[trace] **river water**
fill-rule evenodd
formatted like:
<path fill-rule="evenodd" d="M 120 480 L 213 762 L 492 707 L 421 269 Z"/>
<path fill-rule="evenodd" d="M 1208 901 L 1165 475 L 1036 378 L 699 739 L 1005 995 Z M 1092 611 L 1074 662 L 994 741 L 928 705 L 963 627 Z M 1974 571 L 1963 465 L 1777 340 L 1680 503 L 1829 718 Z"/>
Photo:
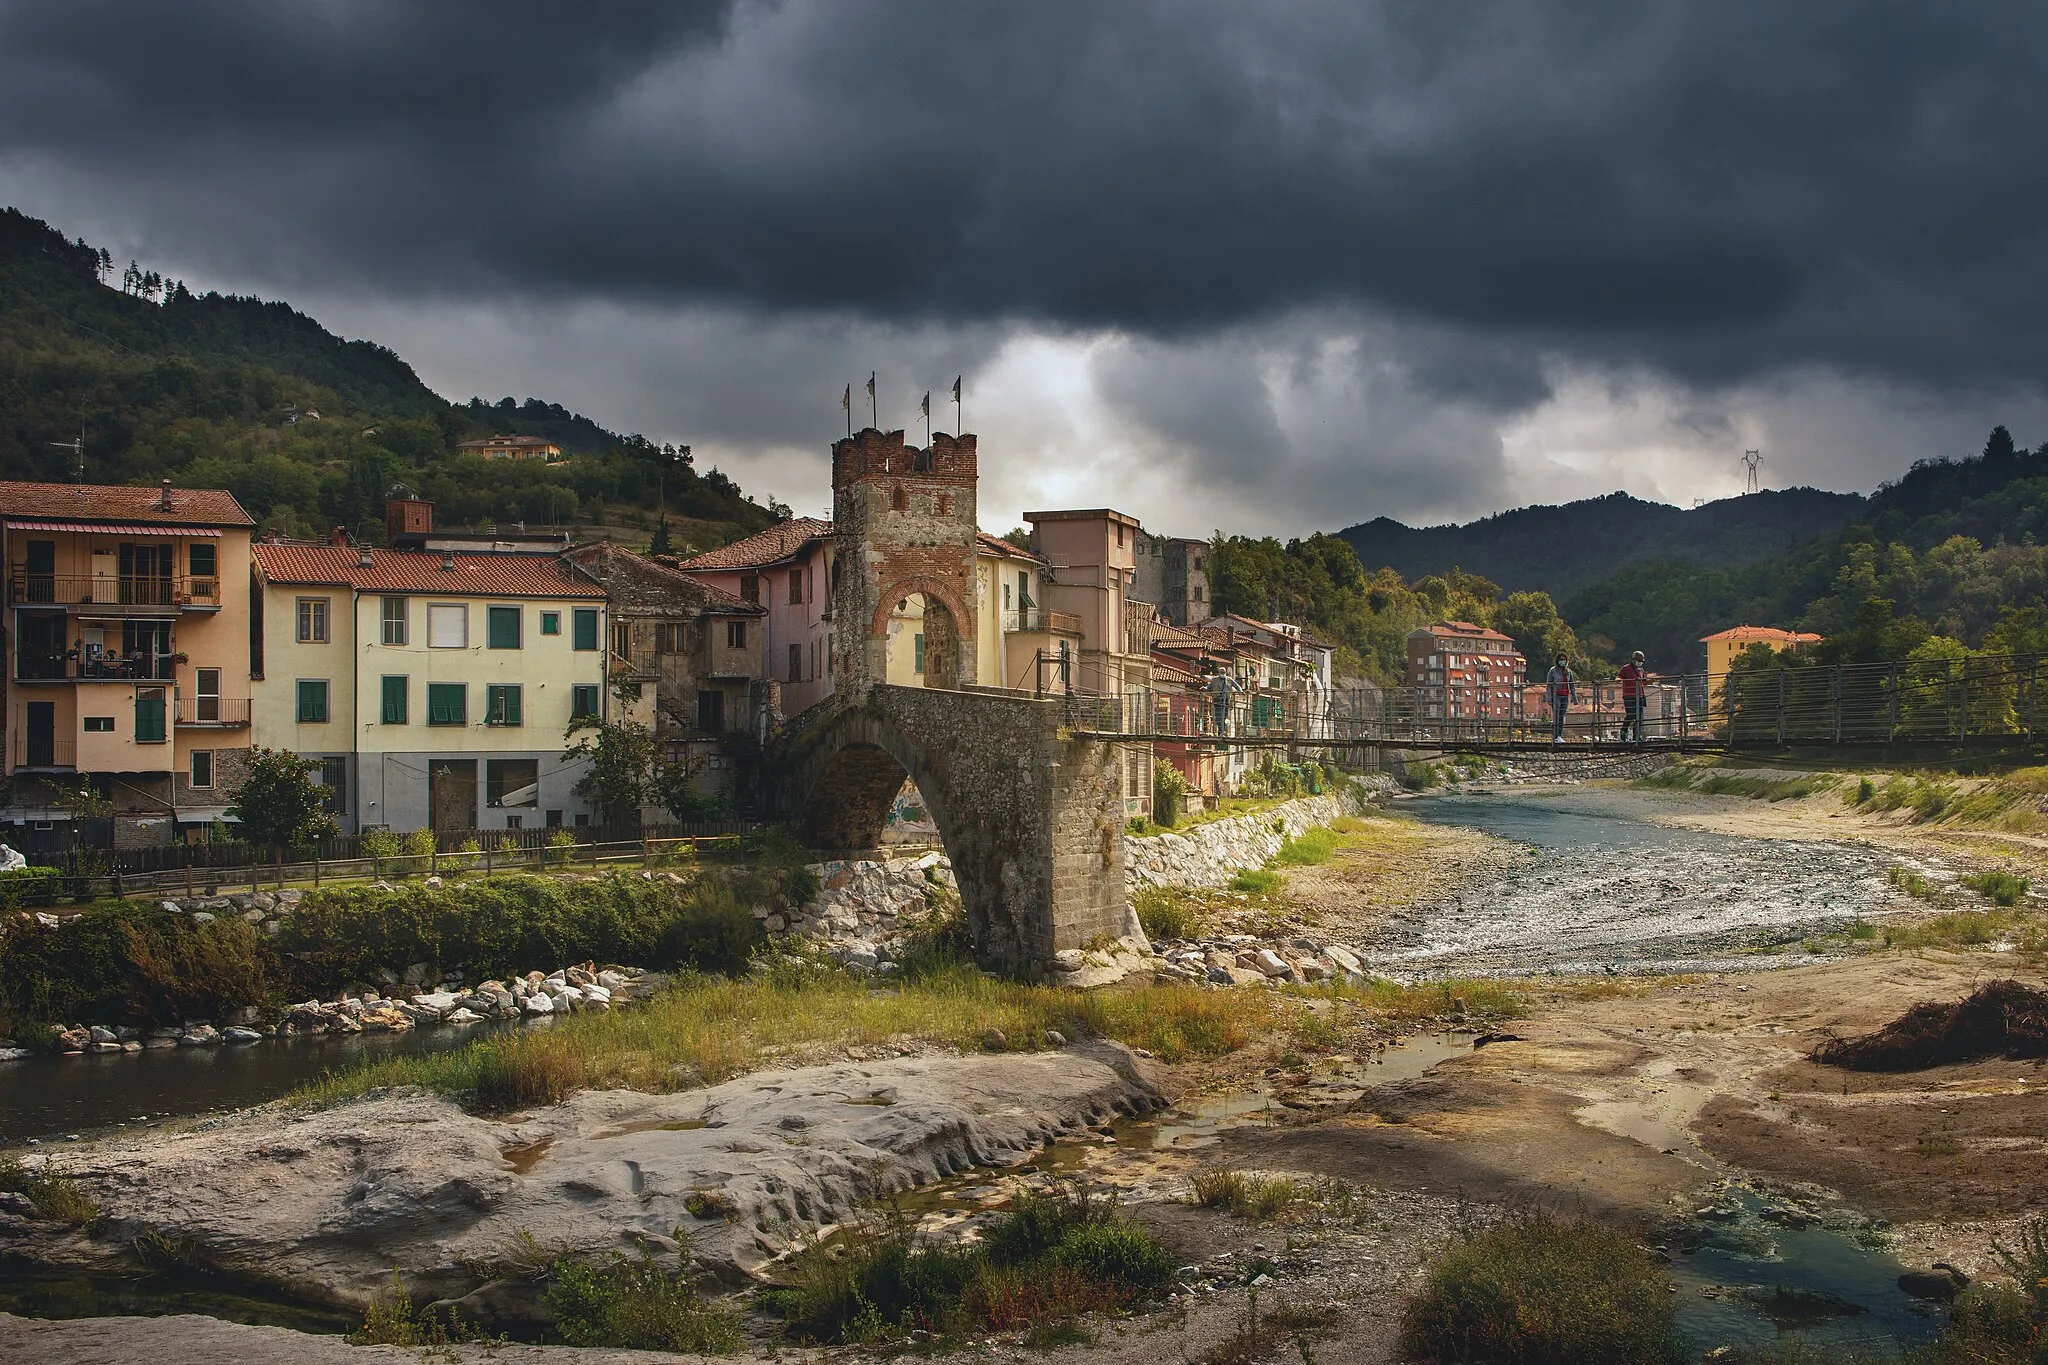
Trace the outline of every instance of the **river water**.
<path fill-rule="evenodd" d="M 1504 875 L 1484 880 L 1441 902 L 1393 917 L 1370 946 L 1370 965 L 1393 974 L 1678 971 L 1758 968 L 1785 962 L 1758 950 L 1797 943 L 1804 934 L 1843 926 L 1883 897 L 1884 859 L 1855 845 L 1730 837 L 1672 828 L 1649 817 L 1703 804 L 1704 798 L 1636 790 L 1562 788 L 1422 798 L 1402 806 L 1427 821 L 1470 826 L 1511 841 L 1526 850 Z M 0 1062 L 0 1142 L 16 1142 L 260 1104 L 364 1059 L 456 1047 L 479 1035 L 478 1029 L 429 1028 L 400 1034 L 274 1040 L 246 1045 Z"/>
<path fill-rule="evenodd" d="M 1859 844 L 1718 835 L 1655 822 L 1658 816 L 1713 808 L 1705 798 L 1680 793 L 1599 788 L 1557 788 L 1423 798 L 1401 803 L 1421 820 L 1474 827 L 1520 846 L 1524 853 L 1503 875 L 1478 881 L 1445 900 L 1393 916 L 1382 925 L 1366 955 L 1374 968 L 1392 974 L 1656 973 L 1745 970 L 1787 965 L 1778 953 L 1815 934 L 1839 932 L 1890 900 L 1885 876 L 1889 858 Z"/>

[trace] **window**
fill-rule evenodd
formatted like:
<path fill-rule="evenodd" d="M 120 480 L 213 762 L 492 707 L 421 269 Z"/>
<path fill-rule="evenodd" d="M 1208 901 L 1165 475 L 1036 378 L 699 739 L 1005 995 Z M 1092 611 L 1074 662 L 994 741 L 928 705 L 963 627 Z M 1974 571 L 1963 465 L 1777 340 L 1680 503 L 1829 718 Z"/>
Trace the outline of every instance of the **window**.
<path fill-rule="evenodd" d="M 545 812 L 545 824 L 547 828 L 560 828 L 563 824 L 563 811 L 559 809 L 550 809 Z"/>
<path fill-rule="evenodd" d="M 788 603 L 793 605 L 802 604 L 804 600 L 803 575 L 801 570 L 792 570 L 789 575 L 788 592 Z"/>
<path fill-rule="evenodd" d="M 298 680 L 297 685 L 297 722 L 302 723 L 326 723 L 329 718 L 329 683 L 325 680 Z"/>
<path fill-rule="evenodd" d="M 892 490 L 891 501 L 892 510 L 900 511 L 907 510 L 909 505 L 907 493 L 902 487 L 898 486 Z"/>
<path fill-rule="evenodd" d="M 805 592 L 806 600 L 815 601 L 814 567 L 806 564 L 804 569 L 805 581 Z"/>
<path fill-rule="evenodd" d="M 748 624 L 744 619 L 727 622 L 727 644 L 729 648 L 738 649 L 747 648 Z"/>
<path fill-rule="evenodd" d="M 329 814 L 338 815 L 347 814 L 348 759 L 344 757 L 330 757 L 322 760 L 321 781 L 326 790 L 321 809 Z"/>
<path fill-rule="evenodd" d="M 1118 524 L 1116 532 L 1116 542 L 1119 549 L 1124 548 L 1125 544 L 1125 529 L 1122 524 Z"/>
<path fill-rule="evenodd" d="M 386 646 L 405 646 L 408 642 L 408 599 L 401 596 L 387 596 L 381 599 L 381 643 Z"/>
<path fill-rule="evenodd" d="M 112 733 L 115 729 L 115 719 L 111 716 L 88 716 L 83 718 L 83 731 L 90 733 Z"/>
<path fill-rule="evenodd" d="M 544 636 L 560 636 L 560 611 L 542 611 L 540 615 L 540 633 Z"/>
<path fill-rule="evenodd" d="M 700 732 L 711 733 L 723 732 L 724 726 L 723 710 L 724 693 L 713 690 L 703 690 L 698 693 L 698 709 L 697 728 Z"/>
<path fill-rule="evenodd" d="M 920 632 L 914 635 L 913 642 L 913 671 L 922 674 L 925 670 L 926 648 L 924 634 Z"/>
<path fill-rule="evenodd" d="M 408 723 L 409 677 L 388 675 L 381 678 L 381 723 L 388 725 L 403 725 Z"/>
<path fill-rule="evenodd" d="M 486 724 L 497 726 L 518 726 L 522 724 L 521 686 L 517 685 L 489 685 L 486 690 L 487 698 Z"/>
<path fill-rule="evenodd" d="M 760 599 L 760 581 L 757 575 L 743 575 L 740 580 L 740 595 L 742 600 L 750 604 L 758 604 Z"/>
<path fill-rule="evenodd" d="M 1195 556 L 1193 563 L 1193 569 L 1197 572 L 1204 572 L 1204 562 L 1201 556 Z"/>
<path fill-rule="evenodd" d="M 523 817 L 516 814 L 511 814 L 506 817 L 506 828 L 509 830 L 518 830 L 523 828 Z"/>
<path fill-rule="evenodd" d="M 430 683 L 427 687 L 428 722 L 429 726 L 460 726 L 466 724 L 466 685 L 459 683 Z"/>
<path fill-rule="evenodd" d="M 572 620 L 572 648 L 581 651 L 594 651 L 598 649 L 598 611 L 593 608 L 574 609 Z"/>
<path fill-rule="evenodd" d="M 596 718 L 599 710 L 600 690 L 597 685 L 576 684 L 572 688 L 572 720 L 591 718 Z"/>
<path fill-rule="evenodd" d="M 1193 589 L 1193 600 L 1196 602 L 1201 602 L 1205 600 L 1204 593 L 1204 588 L 1198 584 Z"/>
<path fill-rule="evenodd" d="M 534 808 L 538 806 L 538 761 L 533 759 L 486 760 L 486 804 L 491 807 Z"/>
<path fill-rule="evenodd" d="M 1003 585 L 1003 609 L 1007 611 L 1012 608 L 1012 588 L 1010 584 L 1006 582 Z"/>
<path fill-rule="evenodd" d="M 631 660 L 631 625 L 627 622 L 615 621 L 613 625 L 612 644 L 612 653 L 615 658 L 622 660 Z"/>
<path fill-rule="evenodd" d="M 221 720 L 220 701 L 220 670 L 216 668 L 200 668 L 195 670 L 195 719 L 197 723 L 217 723 Z"/>
<path fill-rule="evenodd" d="M 797 683 L 802 681 L 802 652 L 800 643 L 793 643 L 788 646 L 786 682 Z"/>
<path fill-rule="evenodd" d="M 217 567 L 216 547 L 211 543 L 192 543 L 188 549 L 188 572 L 192 577 L 210 579 L 216 575 Z"/>
<path fill-rule="evenodd" d="M 194 788 L 211 788 L 213 784 L 213 752 L 206 750 L 195 750 L 190 753 L 189 785 Z"/>
<path fill-rule="evenodd" d="M 467 607 L 463 604 L 430 604 L 427 609 L 428 641 L 429 648 L 467 648 Z"/>
<path fill-rule="evenodd" d="M 166 710 L 167 690 L 159 687 L 137 689 L 135 704 L 135 742 L 140 743 L 162 743 L 166 741 Z"/>
<path fill-rule="evenodd" d="M 487 647 L 493 649 L 518 649 L 522 647 L 522 608 L 515 606 L 494 606 L 487 607 Z"/>
<path fill-rule="evenodd" d="M 302 642 L 323 643 L 328 641 L 328 598 L 302 598 L 297 600 L 297 641 Z"/>

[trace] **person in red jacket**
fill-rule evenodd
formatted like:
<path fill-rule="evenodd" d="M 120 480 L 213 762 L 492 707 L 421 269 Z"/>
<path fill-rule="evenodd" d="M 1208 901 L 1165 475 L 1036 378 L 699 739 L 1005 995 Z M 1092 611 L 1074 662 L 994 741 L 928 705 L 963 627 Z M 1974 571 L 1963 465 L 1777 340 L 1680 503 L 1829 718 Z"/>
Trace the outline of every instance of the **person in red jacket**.
<path fill-rule="evenodd" d="M 1619 738 L 1625 743 L 1632 737 L 1638 745 L 1644 743 L 1643 723 L 1647 686 L 1647 674 L 1642 651 L 1635 651 L 1629 662 L 1618 671 L 1624 714 Z"/>

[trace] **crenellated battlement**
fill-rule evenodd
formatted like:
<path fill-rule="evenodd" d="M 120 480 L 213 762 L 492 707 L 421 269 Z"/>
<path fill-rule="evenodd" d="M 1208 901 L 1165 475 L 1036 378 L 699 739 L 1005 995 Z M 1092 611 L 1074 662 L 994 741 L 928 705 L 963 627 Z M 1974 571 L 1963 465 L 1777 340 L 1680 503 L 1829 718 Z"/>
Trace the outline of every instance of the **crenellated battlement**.
<path fill-rule="evenodd" d="M 910 447 L 902 430 L 884 432 L 870 427 L 833 444 L 833 482 L 835 490 L 855 483 L 890 478 L 972 485 L 978 477 L 977 437 L 972 433 L 956 436 L 933 432 L 929 448 Z"/>

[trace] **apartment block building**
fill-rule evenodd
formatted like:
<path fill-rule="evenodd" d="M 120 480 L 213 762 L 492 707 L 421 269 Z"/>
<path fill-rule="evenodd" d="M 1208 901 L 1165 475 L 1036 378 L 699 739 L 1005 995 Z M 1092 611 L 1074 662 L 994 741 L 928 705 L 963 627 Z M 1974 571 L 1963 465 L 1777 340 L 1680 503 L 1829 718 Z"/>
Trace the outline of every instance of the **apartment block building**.
<path fill-rule="evenodd" d="M 71 812 L 58 798 L 87 779 L 112 803 L 112 841 L 119 847 L 171 842 L 183 828 L 218 819 L 246 761 L 250 742 L 249 577 L 251 518 L 226 491 L 174 488 L 167 480 L 156 488 L 0 482 L 0 558 L 7 575 L 4 767 L 12 794 L 0 820 L 22 831 L 13 838 L 32 848 L 60 848 Z"/>
<path fill-rule="evenodd" d="M 1044 605 L 1078 619 L 1081 645 L 1072 677 L 1075 691 L 1115 694 L 1146 689 L 1150 679 L 1151 630 L 1156 609 L 1133 594 L 1141 527 L 1136 517 L 1109 509 L 1025 512 L 1024 518 L 1032 526 L 1032 549 L 1046 561 Z"/>
<path fill-rule="evenodd" d="M 375 828 L 458 831 L 588 823 L 589 807 L 572 791 L 584 762 L 563 757 L 572 720 L 607 714 L 607 610 L 605 590 L 559 555 L 436 553 L 302 542 L 254 545 L 254 735 L 257 742 L 321 760 L 330 806 L 346 832 Z"/>
<path fill-rule="evenodd" d="M 1519 718 L 1527 663 L 1507 635 L 1466 622 L 1452 621 L 1419 628 L 1407 637 L 1407 663 L 1405 681 L 1415 697 L 1416 719 L 1429 721 L 1479 720 L 1507 721 Z"/>

